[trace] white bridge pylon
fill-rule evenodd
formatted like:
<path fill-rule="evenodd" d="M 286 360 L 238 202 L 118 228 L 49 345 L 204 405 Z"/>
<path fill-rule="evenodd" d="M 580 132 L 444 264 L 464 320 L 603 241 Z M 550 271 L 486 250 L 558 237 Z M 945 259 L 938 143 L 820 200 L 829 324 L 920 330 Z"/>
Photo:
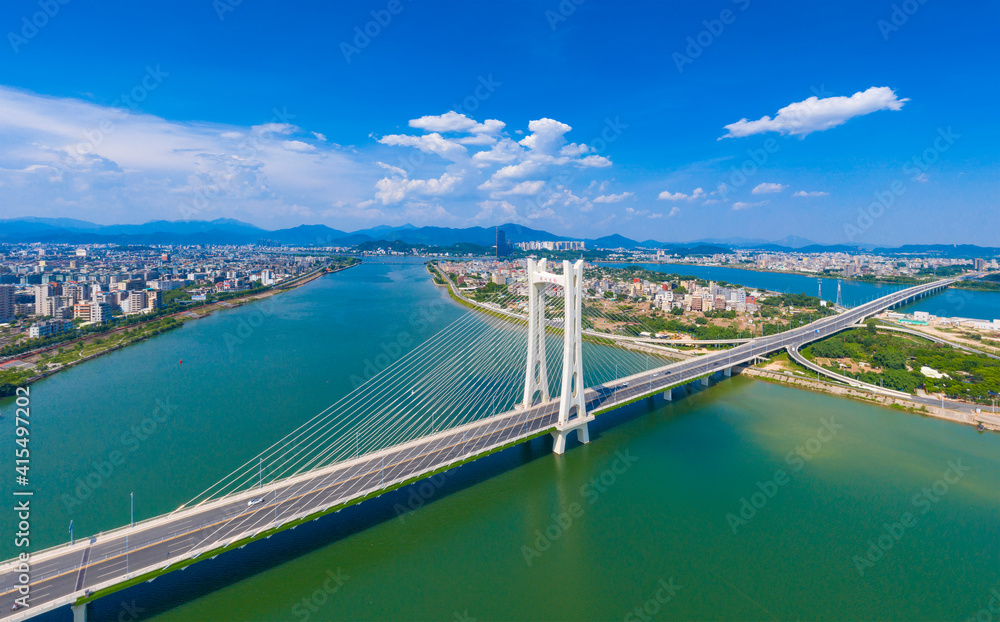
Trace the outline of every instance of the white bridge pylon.
<path fill-rule="evenodd" d="M 545 288 L 550 284 L 562 287 L 565 299 L 563 328 L 564 344 L 559 414 L 556 429 L 553 433 L 555 454 L 565 453 L 566 438 L 575 429 L 580 443 L 589 443 L 588 422 L 595 418 L 587 414 L 584 396 L 582 357 L 582 318 L 583 260 L 572 263 L 563 260 L 563 274 L 555 274 L 547 271 L 546 259 L 539 260 L 527 259 L 528 289 L 528 346 L 523 407 L 530 407 L 535 401 L 536 395 L 540 395 L 540 401 L 544 402 L 550 399 L 546 366 L 545 343 Z"/>

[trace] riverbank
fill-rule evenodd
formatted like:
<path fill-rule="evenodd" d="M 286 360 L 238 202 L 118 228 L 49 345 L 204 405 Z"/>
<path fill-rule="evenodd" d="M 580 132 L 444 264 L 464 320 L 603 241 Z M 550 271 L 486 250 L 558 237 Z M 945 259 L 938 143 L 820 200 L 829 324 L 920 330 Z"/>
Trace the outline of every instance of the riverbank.
<path fill-rule="evenodd" d="M 435 263 L 427 262 L 426 266 L 435 286 L 445 287 L 451 300 L 462 306 L 474 311 L 515 324 L 526 325 L 526 320 L 508 311 L 503 312 L 484 307 L 458 293 L 454 283 Z M 648 354 L 668 360 L 679 360 L 691 357 L 690 353 L 681 352 L 674 347 L 669 347 L 639 342 L 625 342 L 602 338 L 593 334 L 589 334 L 585 331 L 582 337 L 584 341 L 600 345 L 605 345 Z M 562 329 L 549 325 L 546 330 L 554 334 L 562 335 Z"/>
<path fill-rule="evenodd" d="M 0 397 L 12 395 L 17 387 L 28 385 L 75 366 L 182 326 L 185 322 L 204 318 L 219 310 L 233 308 L 296 289 L 325 275 L 344 270 L 362 264 L 360 260 L 355 263 L 333 269 L 324 267 L 292 280 L 265 290 L 214 302 L 122 327 L 55 344 L 14 357 L 0 365 Z M 39 372 L 29 376 L 25 375 L 29 369 Z M 47 367 L 43 370 L 36 369 L 43 364 Z M 75 353 L 77 358 L 70 358 Z"/>
<path fill-rule="evenodd" d="M 981 421 L 985 429 L 1000 432 L 1000 414 L 986 413 L 975 414 L 956 411 L 939 407 L 931 407 L 901 398 L 874 394 L 864 390 L 806 377 L 798 376 L 791 372 L 752 367 L 747 367 L 740 373 L 768 382 L 782 384 L 819 393 L 824 393 L 916 414 L 928 416 L 977 427 Z"/>
<path fill-rule="evenodd" d="M 600 259 L 600 263 L 610 263 L 626 265 L 640 265 L 645 264 L 668 265 L 682 267 L 719 268 L 780 275 L 791 275 L 832 280 L 838 280 L 848 283 L 875 285 L 889 285 L 912 286 L 930 282 L 940 277 L 930 276 L 925 278 L 907 277 L 890 277 L 852 278 L 834 274 L 827 274 L 794 270 L 771 270 L 764 268 L 760 268 L 753 264 L 709 264 L 697 263 L 644 261 L 646 262 L 608 260 Z M 964 289 L 980 291 L 1000 291 L 1000 282 L 996 288 L 970 286 L 964 287 L 961 281 L 951 286 L 957 289 Z"/>

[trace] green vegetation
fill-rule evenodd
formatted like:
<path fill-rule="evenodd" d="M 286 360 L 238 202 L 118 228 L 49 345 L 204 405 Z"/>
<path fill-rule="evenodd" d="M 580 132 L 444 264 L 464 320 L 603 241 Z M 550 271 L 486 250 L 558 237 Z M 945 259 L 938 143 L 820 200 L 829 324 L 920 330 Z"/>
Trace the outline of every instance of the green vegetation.
<path fill-rule="evenodd" d="M 989 280 L 963 280 L 953 284 L 951 288 L 960 289 L 982 291 L 1000 292 L 1000 282 Z"/>
<path fill-rule="evenodd" d="M 161 301 L 164 306 L 170 305 L 176 302 L 187 301 L 191 301 L 191 294 L 183 289 L 179 288 L 163 292 Z"/>
<path fill-rule="evenodd" d="M 930 393 L 942 393 L 949 398 L 966 400 L 985 404 L 990 403 L 990 392 L 1000 393 L 1000 361 L 984 356 L 972 354 L 941 344 L 931 343 L 918 338 L 880 333 L 868 327 L 841 333 L 810 345 L 802 353 L 808 358 L 848 359 L 855 362 L 863 362 L 872 367 L 858 374 L 850 374 L 862 381 L 913 394 L 918 387 Z M 939 379 L 926 378 L 919 370 L 923 365 L 947 375 Z M 824 366 L 837 373 L 844 373 L 840 369 L 831 365 Z"/>
<path fill-rule="evenodd" d="M 78 362 L 89 357 L 142 340 L 182 326 L 182 322 L 172 317 L 168 317 L 153 322 L 149 322 L 113 333 L 107 339 L 98 338 L 88 343 L 79 341 L 48 352 L 40 356 L 38 364 L 32 368 L 18 367 L 0 370 L 0 397 L 12 396 L 18 386 L 26 386 L 35 377 L 48 371 Z"/>
<path fill-rule="evenodd" d="M 506 286 L 499 285 L 491 281 L 488 282 L 470 297 L 478 302 L 482 302 L 493 297 L 498 294 L 506 291 Z"/>

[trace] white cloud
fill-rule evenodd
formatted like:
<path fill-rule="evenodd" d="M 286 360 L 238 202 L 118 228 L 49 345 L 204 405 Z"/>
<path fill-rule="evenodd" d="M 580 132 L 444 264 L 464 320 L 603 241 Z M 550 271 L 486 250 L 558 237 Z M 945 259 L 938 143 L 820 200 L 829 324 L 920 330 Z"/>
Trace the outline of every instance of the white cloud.
<path fill-rule="evenodd" d="M 505 223 L 509 222 L 520 223 L 526 221 L 519 215 L 515 206 L 506 200 L 495 201 L 491 200 L 485 200 L 477 204 L 480 210 L 473 220 L 475 222 L 488 224 Z"/>
<path fill-rule="evenodd" d="M 572 129 L 570 125 L 548 118 L 537 119 L 529 122 L 528 129 L 532 132 L 518 143 L 525 147 L 542 155 L 555 155 L 566 142 L 564 135 Z"/>
<path fill-rule="evenodd" d="M 687 194 L 679 192 L 675 193 L 672 193 L 668 191 L 662 191 L 658 196 L 658 200 L 668 200 L 673 201 L 686 200 L 690 198 Z"/>
<path fill-rule="evenodd" d="M 302 141 L 296 140 L 289 141 L 283 141 L 282 146 L 286 149 L 299 152 L 308 152 L 315 151 L 316 147 Z"/>
<path fill-rule="evenodd" d="M 437 224 L 454 220 L 454 216 L 439 204 L 435 203 L 417 202 L 412 201 L 404 204 L 403 217 L 409 222 L 424 222 L 433 224 Z"/>
<path fill-rule="evenodd" d="M 756 195 L 763 194 L 769 194 L 781 192 L 788 187 L 779 183 L 769 183 L 765 182 L 758 185 L 752 189 L 751 193 Z"/>
<path fill-rule="evenodd" d="M 0 174 L 5 216 L 72 217 L 103 222 L 140 222 L 149 220 L 236 218 L 273 229 L 320 218 L 339 228 L 440 218 L 465 225 L 485 211 L 509 221 L 561 223 L 562 214 L 592 211 L 595 202 L 619 202 L 634 197 L 630 192 L 612 194 L 599 173 L 612 162 L 582 145 L 566 141 L 570 126 L 550 118 L 529 122 L 529 133 L 519 144 L 501 120 L 478 121 L 456 113 L 415 119 L 413 134 L 392 134 L 374 138 L 365 145 L 342 148 L 333 137 L 291 124 L 282 112 L 255 126 L 173 121 L 73 99 L 39 96 L 0 85 Z M 441 157 L 421 157 L 416 153 L 395 155 L 391 152 L 411 149 Z"/>
<path fill-rule="evenodd" d="M 472 156 L 473 161 L 479 166 L 486 167 L 492 164 L 505 164 L 513 161 L 523 156 L 523 149 L 514 141 L 508 138 L 501 138 L 490 150 L 480 151 Z"/>
<path fill-rule="evenodd" d="M 608 167 L 612 165 L 611 160 L 603 156 L 595 155 L 591 155 L 576 161 L 581 167 L 592 167 L 597 168 Z"/>
<path fill-rule="evenodd" d="M 922 183 L 926 183 L 929 179 L 929 178 L 926 173 L 922 173 L 913 178 L 915 179 L 914 180 Z"/>
<path fill-rule="evenodd" d="M 455 139 L 455 142 L 463 145 L 484 146 L 494 145 L 497 141 L 496 137 L 484 133 L 476 134 Z"/>
<path fill-rule="evenodd" d="M 728 133 L 719 138 L 743 137 L 766 132 L 777 132 L 781 134 L 803 137 L 813 132 L 826 130 L 843 124 L 852 118 L 881 110 L 899 111 L 909 99 L 899 99 L 894 91 L 888 87 L 872 87 L 866 90 L 858 92 L 849 97 L 839 96 L 820 99 L 814 96 L 800 102 L 796 102 L 780 109 L 773 119 L 769 116 L 765 116 L 755 121 L 750 121 L 744 118 L 737 122 L 724 126 Z"/>
<path fill-rule="evenodd" d="M 455 142 L 444 138 L 436 132 L 419 136 L 405 135 L 386 135 L 378 141 L 386 145 L 414 147 L 424 152 L 438 155 L 443 158 L 456 162 L 466 160 L 468 152 L 466 147 Z"/>
<path fill-rule="evenodd" d="M 394 174 L 402 177 L 406 177 L 408 175 L 404 169 L 379 161 L 376 164 L 376 165 L 390 171 L 390 172 Z"/>
<path fill-rule="evenodd" d="M 626 219 L 630 219 L 634 217 L 646 217 L 650 219 L 664 218 L 662 213 L 654 212 L 645 209 L 639 210 L 630 207 L 625 209 Z"/>
<path fill-rule="evenodd" d="M 632 192 L 624 192 L 619 194 L 601 195 L 592 199 L 593 202 L 598 203 L 617 203 L 634 196 Z"/>
<path fill-rule="evenodd" d="M 680 207 L 674 206 L 671 210 L 668 215 L 668 217 L 674 217 L 680 214 L 682 209 L 678 208 Z"/>
<path fill-rule="evenodd" d="M 529 220 L 536 220 L 546 218 L 551 218 L 556 216 L 556 212 L 550 208 L 545 208 L 543 209 L 529 210 L 526 216 Z"/>
<path fill-rule="evenodd" d="M 763 201 L 753 202 L 735 202 L 732 207 L 733 210 L 740 210 L 765 205 L 769 203 L 768 199 Z"/>
<path fill-rule="evenodd" d="M 547 208 L 555 207 L 566 208 L 574 208 L 583 212 L 588 212 L 593 209 L 593 205 L 589 200 L 579 196 L 566 186 L 558 185 L 553 192 L 547 194 L 548 198 L 540 207 Z"/>
<path fill-rule="evenodd" d="M 375 198 L 381 200 L 384 205 L 402 202 L 410 195 L 415 194 L 430 196 L 441 196 L 449 194 L 455 190 L 462 181 L 462 177 L 446 172 L 439 178 L 423 179 L 409 179 L 402 177 L 383 178 L 377 181 L 375 185 L 376 189 Z"/>
<path fill-rule="evenodd" d="M 797 191 L 791 196 L 796 197 L 814 197 L 829 196 L 829 193 L 824 191 Z"/>
<path fill-rule="evenodd" d="M 589 152 L 590 148 L 585 144 L 571 143 L 564 146 L 560 149 L 560 155 L 572 157 L 580 156 Z"/>
<path fill-rule="evenodd" d="M 251 132 L 260 135 L 275 134 L 286 135 L 294 133 L 298 128 L 292 124 L 275 122 L 270 122 L 268 123 L 252 126 L 251 127 Z"/>
<path fill-rule="evenodd" d="M 328 209 L 333 197 L 354 204 L 370 195 L 376 167 L 333 145 L 311 146 L 312 134 L 285 121 L 277 110 L 270 122 L 247 127 L 204 122 L 177 122 L 152 115 L 103 106 L 77 99 L 42 96 L 0 85 L 0 182 L 4 187 L 5 215 L 64 216 L 107 222 L 140 222 L 152 219 L 207 219 L 223 217 L 246 219 L 265 226 L 286 225 L 288 213 L 303 216 Z"/>
<path fill-rule="evenodd" d="M 491 181 L 488 181 L 478 187 L 481 189 L 492 189 L 491 198 L 495 198 L 514 195 L 529 196 L 535 195 L 542 191 L 545 185 L 545 180 L 531 180 L 520 182 L 512 186 Z"/>
<path fill-rule="evenodd" d="M 497 119 L 490 119 L 481 124 L 463 114 L 452 111 L 440 115 L 428 115 L 409 121 L 409 126 L 429 132 L 458 132 L 478 134 L 480 133 L 495 134 L 501 131 L 506 125 Z"/>
<path fill-rule="evenodd" d="M 702 187 L 697 187 L 690 195 L 685 193 L 680 192 L 672 193 L 668 191 L 662 191 L 658 196 L 658 200 L 679 201 L 683 200 L 692 201 L 704 196 L 706 195 Z"/>

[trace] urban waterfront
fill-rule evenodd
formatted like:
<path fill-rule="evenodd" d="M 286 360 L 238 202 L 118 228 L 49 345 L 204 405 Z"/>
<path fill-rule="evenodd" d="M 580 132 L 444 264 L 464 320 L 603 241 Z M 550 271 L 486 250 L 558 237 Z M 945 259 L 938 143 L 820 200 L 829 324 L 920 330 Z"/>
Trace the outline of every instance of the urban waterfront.
<path fill-rule="evenodd" d="M 798 274 L 749 270 L 719 266 L 705 266 L 685 264 L 655 263 L 637 263 L 644 269 L 730 283 L 784 293 L 802 293 L 813 295 L 820 293 L 822 298 L 832 302 L 836 300 L 837 290 L 837 278 L 822 278 L 822 292 L 819 292 L 817 278 Z M 905 312 L 924 311 L 940 317 L 960 317 L 987 320 L 1000 319 L 1000 292 L 992 292 L 951 288 L 942 294 L 917 301 L 898 309 Z M 847 306 L 855 306 L 906 287 L 902 285 L 843 280 L 841 285 L 843 303 Z M 621 267 L 619 263 L 597 262 L 597 265 Z"/>
<path fill-rule="evenodd" d="M 124 601 L 136 618 L 179 619 L 620 619 L 653 601 L 659 619 L 960 619 L 973 614 L 988 601 L 1000 548 L 996 526 L 1000 480 L 1000 440 L 966 427 L 738 377 L 690 393 L 672 404 L 646 401 L 596 421 L 593 442 L 556 457 L 546 437 L 436 480 L 398 496 L 407 508 L 423 506 L 399 518 L 365 509 L 323 519 L 328 545 L 268 566 L 269 552 L 248 577 L 241 560 L 214 559 L 212 592 L 201 595 L 180 588 L 155 594 L 138 589 L 95 603 L 94 619 L 117 616 Z M 329 276 L 272 299 L 223 312 L 32 385 L 38 548 L 63 541 L 71 518 L 80 537 L 127 523 L 129 492 L 135 492 L 137 520 L 170 511 L 255 453 L 465 312 L 434 287 L 422 263 L 371 263 Z M 125 464 L 109 468 L 111 451 L 124 454 Z M 288 543 L 302 531 L 281 535 Z"/>

